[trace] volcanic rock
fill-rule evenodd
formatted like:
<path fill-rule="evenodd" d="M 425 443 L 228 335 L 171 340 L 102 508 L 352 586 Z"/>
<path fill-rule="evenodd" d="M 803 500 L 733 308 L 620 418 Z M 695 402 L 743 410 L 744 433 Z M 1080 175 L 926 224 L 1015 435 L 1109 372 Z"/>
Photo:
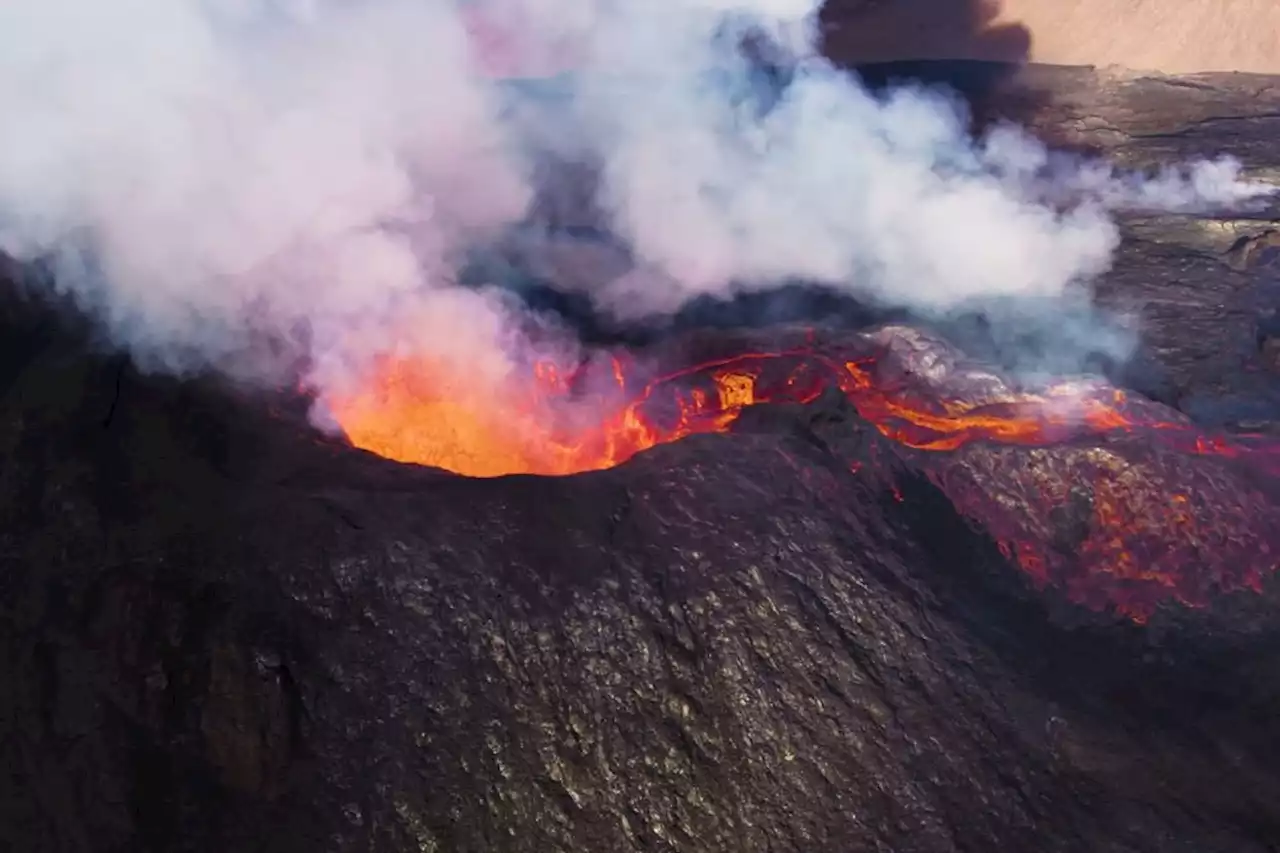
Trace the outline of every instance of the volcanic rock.
<path fill-rule="evenodd" d="M 305 421 L 305 401 L 266 396 L 216 380 L 143 377 L 58 311 L 8 298 L 0 346 L 0 680 L 0 850 L 41 851 L 708 851 L 1269 851 L 1280 837 L 1280 618 L 1273 575 L 1277 500 L 1263 439 L 1227 436 L 1193 447 L 1126 430 L 1032 447 L 973 440 L 954 450 L 919 449 L 890 438 L 838 392 L 805 404 L 750 407 L 727 435 L 702 435 L 654 448 L 613 469 L 568 477 L 467 478 L 378 458 L 316 433 Z M 1130 385 L 1128 411 L 1190 431 L 1276 424 L 1277 376 L 1266 364 L 1274 279 L 1263 243 L 1276 226 L 1274 209 L 1251 215 L 1131 218 L 1117 268 L 1100 283 L 1099 298 L 1140 317 L 1140 356 L 1111 380 Z M 1043 134 L 1142 166 L 1194 154 L 1235 152 L 1258 174 L 1277 169 L 1274 81 L 1244 76 L 1108 77 L 1089 70 L 1032 68 L 1000 84 Z M 972 370 L 926 331 L 878 330 L 936 393 L 965 375 L 998 404 L 998 373 Z M 823 328 L 816 343 L 831 352 L 863 340 L 860 330 Z M 782 333 L 756 329 L 745 336 L 767 347 Z"/>

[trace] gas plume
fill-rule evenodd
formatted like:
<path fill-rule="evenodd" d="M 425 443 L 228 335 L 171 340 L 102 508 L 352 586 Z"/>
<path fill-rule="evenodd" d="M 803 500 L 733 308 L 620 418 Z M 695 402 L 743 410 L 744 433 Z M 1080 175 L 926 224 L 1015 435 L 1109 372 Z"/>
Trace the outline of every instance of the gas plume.
<path fill-rule="evenodd" d="M 326 389 L 358 380 L 379 355 L 423 355 L 464 366 L 473 384 L 504 376 L 519 340 L 520 309 L 489 289 L 459 286 L 456 273 L 468 252 L 528 217 L 538 159 L 548 152 L 593 163 L 599 171 L 598 207 L 633 256 L 632 270 L 591 283 L 590 294 L 602 310 L 633 317 L 673 311 L 692 298 L 803 278 L 908 306 L 939 310 L 984 297 L 1056 298 L 1107 269 L 1118 238 L 1109 211 L 1126 207 L 1173 210 L 1242 203 L 1271 192 L 1244 179 L 1232 160 L 1195 163 L 1152 177 L 1118 174 L 1104 165 L 1052 156 L 1016 127 L 969 139 L 963 109 L 940 94 L 910 87 L 875 96 L 817 56 L 813 0 L 369 0 L 12 0 L 0 6 L 0 104 L 9 134 L 0 151 L 0 250 L 20 259 L 53 258 L 58 280 L 142 365 L 176 372 L 211 367 L 274 381 L 255 342 L 264 334 L 307 351 L 309 379 Z M 540 85 L 509 85 L 519 76 L 545 78 Z"/>

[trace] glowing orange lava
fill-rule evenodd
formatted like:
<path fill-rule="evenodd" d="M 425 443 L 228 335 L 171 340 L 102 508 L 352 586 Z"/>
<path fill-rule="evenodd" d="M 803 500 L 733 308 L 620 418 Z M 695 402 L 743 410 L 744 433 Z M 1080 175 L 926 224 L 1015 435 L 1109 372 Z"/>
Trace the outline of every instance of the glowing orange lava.
<path fill-rule="evenodd" d="M 329 401 L 330 410 L 353 444 L 392 459 L 438 467 L 471 476 L 486 477 L 517 473 L 562 475 L 617 466 L 640 451 L 697 433 L 725 431 L 745 407 L 772 399 L 757 392 L 755 362 L 774 356 L 747 355 L 717 364 L 702 365 L 654 380 L 633 394 L 621 361 L 613 359 L 609 386 L 587 397 L 573 397 L 569 381 L 553 363 L 534 364 L 531 378 L 478 387 L 448 375 L 435 362 L 386 360 L 379 365 L 372 382 L 359 394 Z M 689 377 L 704 378 L 702 385 L 677 390 L 676 380 Z M 667 418 L 649 413 L 666 390 Z"/>
<path fill-rule="evenodd" d="M 481 477 L 520 473 L 562 475 L 612 467 L 651 447 L 695 434 L 727 431 L 747 407 L 763 403 L 807 403 L 834 389 L 887 438 L 934 458 L 930 475 L 963 513 L 980 519 L 1006 554 L 1040 587 L 1053 582 L 1080 604 L 1111 608 L 1141 623 L 1166 599 L 1201 607 L 1215 594 L 1234 589 L 1261 590 L 1262 578 L 1275 570 L 1272 525 L 1254 518 L 1265 499 L 1241 487 L 1166 461 L 1193 455 L 1248 459 L 1249 467 L 1280 473 L 1280 444 L 1261 437 L 1203 435 L 1187 420 L 1167 420 L 1160 408 L 1110 387 L 1064 385 L 1039 394 L 1008 394 L 995 402 L 949 399 L 914 390 L 908 382 L 886 379 L 877 357 L 835 357 L 808 347 L 768 353 L 750 353 L 696 365 L 640 383 L 632 378 L 639 372 L 619 358 L 590 370 L 563 371 L 549 361 L 532 365 L 526 374 L 487 384 L 429 361 L 385 360 L 361 393 L 326 402 L 353 444 L 383 456 Z M 1109 454 L 1045 454 L 1035 449 L 1083 438 L 1140 433 L 1144 442 L 1179 452 L 1168 458 L 1146 453 L 1141 463 L 1153 478 Z M 1064 559 L 1045 520 L 1073 502 L 1072 488 L 1088 485 L 1074 557 Z M 1013 470 L 992 479 L 982 466 L 1010 463 L 951 455 L 975 441 L 1032 450 Z M 1191 495 L 1163 493 L 1172 484 Z M 861 471 L 863 462 L 850 459 L 851 471 Z"/>
<path fill-rule="evenodd" d="M 1081 436 L 1142 429 L 1159 433 L 1187 452 L 1233 457 L 1241 452 L 1239 444 L 1199 435 L 1186 423 L 1138 418 L 1126 409 L 1127 397 L 1119 389 L 1095 389 L 1063 396 L 1026 394 L 996 403 L 921 398 L 904 388 L 881 386 L 874 377 L 876 359 L 840 360 L 802 349 L 767 353 L 750 353 L 694 366 L 633 386 L 624 362 L 613 358 L 607 385 L 586 396 L 574 394 L 574 378 L 547 361 L 533 365 L 531 375 L 493 385 L 479 385 L 428 360 L 383 360 L 363 392 L 329 401 L 330 410 L 353 444 L 391 459 L 439 467 L 465 475 L 485 477 L 517 473 L 562 475 L 616 466 L 643 450 L 695 434 L 726 431 L 746 407 L 762 403 L 809 403 L 830 387 L 840 389 L 860 414 L 888 437 L 908 447 L 931 451 L 951 451 L 975 441 L 1042 447 Z"/>

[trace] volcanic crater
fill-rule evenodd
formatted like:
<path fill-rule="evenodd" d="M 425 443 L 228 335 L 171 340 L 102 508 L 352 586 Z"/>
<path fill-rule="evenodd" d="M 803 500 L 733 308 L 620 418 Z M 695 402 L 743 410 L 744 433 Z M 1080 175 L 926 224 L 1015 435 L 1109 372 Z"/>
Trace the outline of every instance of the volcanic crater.
<path fill-rule="evenodd" d="M 101 353 L 74 318 L 8 293 L 4 309 L 0 497 L 1 714 L 0 843 L 25 851 L 470 850 L 549 851 L 1269 851 L 1280 838 L 1280 628 L 1276 579 L 1280 388 L 1269 353 L 1275 284 L 1263 246 L 1274 231 L 1274 208 L 1251 217 L 1129 217 L 1117 267 L 1098 284 L 1099 302 L 1142 314 L 1140 353 L 1105 376 L 1024 387 L 924 322 L 818 323 L 672 334 L 640 352 L 616 347 L 582 365 L 535 362 L 501 396 L 420 364 L 388 362 L 366 395 L 323 401 L 343 435 L 316 431 L 305 395 L 264 396 L 210 377 L 181 380 L 139 374 L 125 358 Z M 1254 170 L 1280 168 L 1267 117 L 1280 111 L 1270 83 L 1249 77 L 1115 78 L 1091 70 L 1027 67 L 1000 85 L 1037 93 L 1039 130 L 1141 166 L 1218 147 L 1240 152 Z"/>
<path fill-rule="evenodd" d="M 439 365 L 388 361 L 363 397 L 333 401 L 328 410 L 351 443 L 391 459 L 437 467 L 472 477 L 520 474 L 565 475 L 614 467 L 650 448 L 705 433 L 730 433 L 751 406 L 802 405 L 834 396 L 888 440 L 894 456 L 924 473 L 966 514 L 995 536 L 1003 552 L 1041 587 L 1053 583 L 1081 604 L 1110 608 L 1142 621 L 1164 600 L 1202 607 L 1215 594 L 1247 589 L 1257 592 L 1276 567 L 1272 483 L 1280 460 L 1280 442 L 1266 436 L 1204 431 L 1179 412 L 1100 381 L 1059 381 L 1036 392 L 1020 391 L 994 373 L 971 365 L 946 341 L 909 326 L 883 326 L 868 333 L 772 332 L 773 349 L 753 349 L 750 337 L 723 335 L 700 342 L 702 350 L 734 352 L 664 372 L 636 386 L 625 352 L 595 363 L 606 379 L 539 361 L 504 389 L 468 388 L 465 376 L 447 382 Z M 557 426 L 558 401 L 575 398 L 575 387 L 598 388 L 588 418 Z M 843 458 L 830 438 L 823 442 L 852 474 L 861 473 L 867 461 L 861 451 Z M 688 360 L 690 347 L 667 343 L 666 361 Z"/>

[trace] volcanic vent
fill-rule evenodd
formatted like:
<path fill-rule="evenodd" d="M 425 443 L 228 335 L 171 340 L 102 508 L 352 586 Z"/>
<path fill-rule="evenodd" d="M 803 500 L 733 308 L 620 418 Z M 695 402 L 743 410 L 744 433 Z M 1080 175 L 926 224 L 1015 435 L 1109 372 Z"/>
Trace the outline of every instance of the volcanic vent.
<path fill-rule="evenodd" d="M 1178 412 L 1099 380 L 1060 381 L 1029 391 L 972 364 L 942 339 L 908 326 L 888 326 L 859 334 L 802 330 L 768 337 L 784 343 L 765 349 L 743 336 L 700 337 L 647 358 L 621 351 L 573 366 L 538 360 L 497 387 L 482 387 L 429 362 L 383 359 L 363 393 L 328 401 L 329 410 L 354 445 L 389 458 L 481 477 L 517 474 L 564 475 L 613 467 L 650 448 L 700 434 L 729 432 L 753 406 L 809 404 L 837 396 L 885 438 L 894 455 L 925 471 L 962 511 L 994 533 L 1006 555 L 1040 586 L 1062 587 L 1071 599 L 1143 620 L 1164 600 L 1204 606 L 1214 594 L 1247 588 L 1258 592 L 1277 564 L 1276 515 L 1265 484 L 1256 479 L 1280 472 L 1280 443 L 1266 437 L 1206 433 Z M 842 460 L 851 476 L 878 462 L 855 453 Z"/>
<path fill-rule="evenodd" d="M 495 388 L 471 383 L 463 370 L 428 361 L 382 358 L 363 392 L 327 400 L 329 411 L 354 445 L 398 461 L 429 465 L 469 476 L 496 476 L 519 473 L 563 475 L 612 467 L 649 448 L 695 434 L 728 431 L 745 408 L 768 403 L 809 403 L 827 391 L 838 391 L 882 433 L 908 447 L 933 451 L 955 450 L 974 442 L 1041 447 L 1110 434 L 1142 435 L 1192 453 L 1251 458 L 1251 464 L 1271 465 L 1277 449 L 1260 436 L 1215 437 L 1198 432 L 1184 416 L 1102 383 L 1062 382 L 1033 393 L 1015 391 L 994 374 L 928 381 L 896 362 L 894 336 L 919 340 L 914 330 L 904 328 L 858 337 L 835 351 L 814 344 L 721 356 L 647 378 L 653 370 L 638 368 L 635 356 L 622 351 L 599 361 L 569 366 L 541 360 Z M 931 362 L 943 356 L 926 351 L 912 355 Z M 586 394 L 598 413 L 586 416 Z M 929 347 L 947 347 L 934 339 Z"/>

